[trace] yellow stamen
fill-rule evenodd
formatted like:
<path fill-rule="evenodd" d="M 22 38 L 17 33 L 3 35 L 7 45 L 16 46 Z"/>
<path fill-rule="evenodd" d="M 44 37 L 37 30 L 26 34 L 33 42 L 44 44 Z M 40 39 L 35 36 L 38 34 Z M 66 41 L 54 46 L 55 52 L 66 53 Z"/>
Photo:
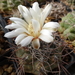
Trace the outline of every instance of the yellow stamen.
<path fill-rule="evenodd" d="M 30 34 L 30 35 L 34 36 L 34 32 L 33 28 L 31 24 L 28 25 L 28 30 Z"/>

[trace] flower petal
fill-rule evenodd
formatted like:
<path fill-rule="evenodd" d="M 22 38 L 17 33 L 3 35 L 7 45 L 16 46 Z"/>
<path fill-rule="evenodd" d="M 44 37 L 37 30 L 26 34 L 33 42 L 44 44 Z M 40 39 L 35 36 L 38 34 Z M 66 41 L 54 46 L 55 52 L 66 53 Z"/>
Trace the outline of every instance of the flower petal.
<path fill-rule="evenodd" d="M 10 38 L 18 36 L 20 34 L 24 33 L 29 34 L 29 32 L 23 28 L 18 28 L 14 30 L 5 34 L 4 37 L 6 37 Z"/>
<path fill-rule="evenodd" d="M 22 15 L 24 11 L 21 4 L 20 6 L 19 4 L 18 9 L 21 14 Z"/>
<path fill-rule="evenodd" d="M 18 24 L 13 23 L 4 27 L 7 29 L 12 29 L 20 28 L 24 27 Z"/>
<path fill-rule="evenodd" d="M 24 13 L 23 12 L 23 16 L 26 21 L 28 24 L 31 23 L 31 19 L 32 19 L 28 14 Z"/>
<path fill-rule="evenodd" d="M 20 21 L 25 24 L 26 24 L 26 22 L 20 18 L 15 17 L 11 17 L 10 20 L 13 21 Z"/>
<path fill-rule="evenodd" d="M 20 12 L 24 18 L 27 22 L 27 24 L 28 22 L 29 24 L 31 17 L 32 19 L 31 14 L 27 8 L 25 6 L 19 5 L 18 8 Z"/>
<path fill-rule="evenodd" d="M 20 42 L 21 46 L 27 46 L 29 43 L 30 45 L 30 43 L 34 37 L 30 36 L 29 36 L 25 38 Z"/>
<path fill-rule="evenodd" d="M 43 25 L 46 18 L 49 14 L 52 8 L 52 5 L 50 4 L 49 3 L 41 13 L 41 24 Z"/>
<path fill-rule="evenodd" d="M 52 31 L 51 31 L 47 29 L 43 29 L 39 32 L 42 34 L 47 35 L 52 35 Z"/>
<path fill-rule="evenodd" d="M 41 10 L 39 6 L 38 2 L 34 2 L 33 5 L 32 9 L 39 15 L 40 15 L 41 11 Z"/>
<path fill-rule="evenodd" d="M 17 32 L 19 34 L 24 33 L 29 34 L 29 32 L 24 28 L 18 28 L 14 31 Z"/>
<path fill-rule="evenodd" d="M 39 49 L 40 45 L 39 39 L 34 39 L 32 42 L 32 44 L 33 48 L 38 49 Z"/>
<path fill-rule="evenodd" d="M 46 23 L 43 27 L 44 28 L 58 28 L 60 26 L 59 23 L 55 22 L 50 22 Z"/>
<path fill-rule="evenodd" d="M 14 29 L 12 26 L 12 24 L 13 24 L 15 23 L 13 23 L 4 27 L 7 29 Z M 15 24 L 15 25 L 16 25 L 17 24 Z"/>
<path fill-rule="evenodd" d="M 48 43 L 52 42 L 53 41 L 53 37 L 51 35 L 47 35 L 41 34 L 39 37 L 40 39 Z"/>
<path fill-rule="evenodd" d="M 28 25 L 23 23 L 19 21 L 14 21 L 15 24 L 18 24 L 22 26 L 26 29 L 27 29 Z"/>
<path fill-rule="evenodd" d="M 31 15 L 29 11 L 25 6 L 21 5 L 20 6 L 19 4 L 18 9 L 22 16 L 23 16 L 23 13 L 25 13 L 29 15 L 30 17 Z"/>
<path fill-rule="evenodd" d="M 35 11 L 31 8 L 30 7 L 30 12 L 33 18 L 34 19 L 39 21 L 40 18 Z"/>
<path fill-rule="evenodd" d="M 40 29 L 40 25 L 39 22 L 33 19 L 32 18 L 32 23 L 33 29 L 35 34 L 37 34 Z"/>
<path fill-rule="evenodd" d="M 18 33 L 15 33 L 15 31 L 12 31 L 7 33 L 3 36 L 9 38 L 10 38 L 18 36 Z"/>
<path fill-rule="evenodd" d="M 15 22 L 16 23 L 25 27 L 27 27 L 27 23 L 23 20 L 19 18 L 15 17 L 11 17 L 10 20 Z"/>
<path fill-rule="evenodd" d="M 15 40 L 15 42 L 18 46 L 19 44 L 22 40 L 23 39 L 28 35 L 25 34 L 21 34 L 17 36 Z"/>

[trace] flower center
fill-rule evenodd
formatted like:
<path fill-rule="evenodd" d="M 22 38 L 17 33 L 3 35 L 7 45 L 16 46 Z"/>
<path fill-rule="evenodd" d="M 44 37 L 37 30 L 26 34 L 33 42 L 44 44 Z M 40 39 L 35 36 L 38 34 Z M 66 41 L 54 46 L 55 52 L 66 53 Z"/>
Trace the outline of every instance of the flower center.
<path fill-rule="evenodd" d="M 28 34 L 34 37 L 35 36 L 34 31 L 32 25 L 33 24 L 29 24 L 28 26 L 28 30 L 30 34 Z"/>
<path fill-rule="evenodd" d="M 37 37 L 38 39 L 39 34 L 40 36 L 40 32 L 39 30 L 37 34 L 36 34 L 32 26 L 32 24 L 29 24 L 27 29 L 30 34 L 29 35 L 29 36 L 33 36 L 35 40 Z"/>

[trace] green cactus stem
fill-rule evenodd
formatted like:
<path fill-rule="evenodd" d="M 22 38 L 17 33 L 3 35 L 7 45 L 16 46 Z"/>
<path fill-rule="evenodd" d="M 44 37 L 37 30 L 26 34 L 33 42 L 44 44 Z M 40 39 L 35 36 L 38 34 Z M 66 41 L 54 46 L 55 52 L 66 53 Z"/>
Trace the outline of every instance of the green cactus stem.
<path fill-rule="evenodd" d="M 58 30 L 66 40 L 67 38 L 68 40 L 73 42 L 75 39 L 75 11 L 72 12 L 67 14 L 67 15 L 63 17 L 61 22 L 60 23 L 60 28 Z"/>
<path fill-rule="evenodd" d="M 23 4 L 23 1 L 19 0 L 0 0 L 0 10 L 3 10 L 1 11 L 6 10 L 12 10 L 14 8 L 18 8 L 16 7 L 20 4 Z"/>
<path fill-rule="evenodd" d="M 21 48 L 16 51 L 16 55 L 19 59 L 19 64 L 23 66 L 24 66 L 24 71 L 28 73 L 31 73 L 35 75 L 41 75 L 39 74 L 44 75 L 45 73 L 52 72 L 53 69 L 58 68 L 58 64 L 62 62 L 62 50 L 66 48 L 63 47 L 67 46 L 61 42 L 58 43 L 56 47 L 52 48 L 52 46 L 50 46 L 49 47 L 50 43 L 48 44 L 41 41 L 42 46 L 43 44 L 42 48 L 41 48 L 38 50 L 33 49 L 30 47 L 26 49 L 25 48 Z M 55 41 L 53 42 L 55 43 L 57 41 L 59 41 L 57 40 Z M 55 45 L 53 44 L 51 44 L 51 45 Z"/>
<path fill-rule="evenodd" d="M 67 0 L 67 1 L 70 5 L 74 5 L 75 7 L 75 0 Z"/>

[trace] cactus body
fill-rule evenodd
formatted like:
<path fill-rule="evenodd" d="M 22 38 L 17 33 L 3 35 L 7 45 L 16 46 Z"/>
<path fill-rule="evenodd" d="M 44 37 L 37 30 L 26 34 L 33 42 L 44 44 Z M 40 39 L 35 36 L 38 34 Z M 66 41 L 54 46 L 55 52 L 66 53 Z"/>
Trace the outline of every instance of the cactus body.
<path fill-rule="evenodd" d="M 17 8 L 17 7 L 20 3 L 21 5 L 23 1 L 19 0 L 0 0 L 0 7 L 1 5 L 0 9 L 3 10 L 12 10 L 12 8 Z"/>
<path fill-rule="evenodd" d="M 61 26 L 58 31 L 61 33 L 62 33 L 63 37 L 66 39 L 71 40 L 69 41 L 74 41 L 75 39 L 75 12 L 70 12 L 72 13 L 68 13 L 64 18 L 63 16 L 62 20 L 60 24 Z M 64 30 L 63 31 L 63 29 L 64 29 Z"/>
<path fill-rule="evenodd" d="M 24 49 L 20 49 L 22 50 L 18 50 L 16 53 L 16 55 L 18 58 L 22 58 L 19 60 L 19 64 L 24 66 L 24 71 L 28 73 L 33 73 L 31 74 L 37 75 L 41 74 L 42 75 L 42 74 L 44 70 L 44 68 L 49 71 L 50 71 L 50 66 L 46 63 L 36 59 L 36 58 L 34 58 L 30 52 L 31 51 L 25 51 Z M 51 58 L 51 60 L 48 60 L 48 63 L 51 64 L 55 61 L 53 61 L 55 56 L 54 54 Z M 53 69 L 57 67 L 57 63 L 53 65 L 52 64 L 51 69 Z M 38 58 L 39 59 L 43 59 L 43 56 L 39 57 Z M 21 60 L 22 59 L 24 60 Z M 33 61 L 33 62 L 32 63 L 32 61 Z M 44 66 L 44 67 L 43 68 L 43 66 Z"/>

